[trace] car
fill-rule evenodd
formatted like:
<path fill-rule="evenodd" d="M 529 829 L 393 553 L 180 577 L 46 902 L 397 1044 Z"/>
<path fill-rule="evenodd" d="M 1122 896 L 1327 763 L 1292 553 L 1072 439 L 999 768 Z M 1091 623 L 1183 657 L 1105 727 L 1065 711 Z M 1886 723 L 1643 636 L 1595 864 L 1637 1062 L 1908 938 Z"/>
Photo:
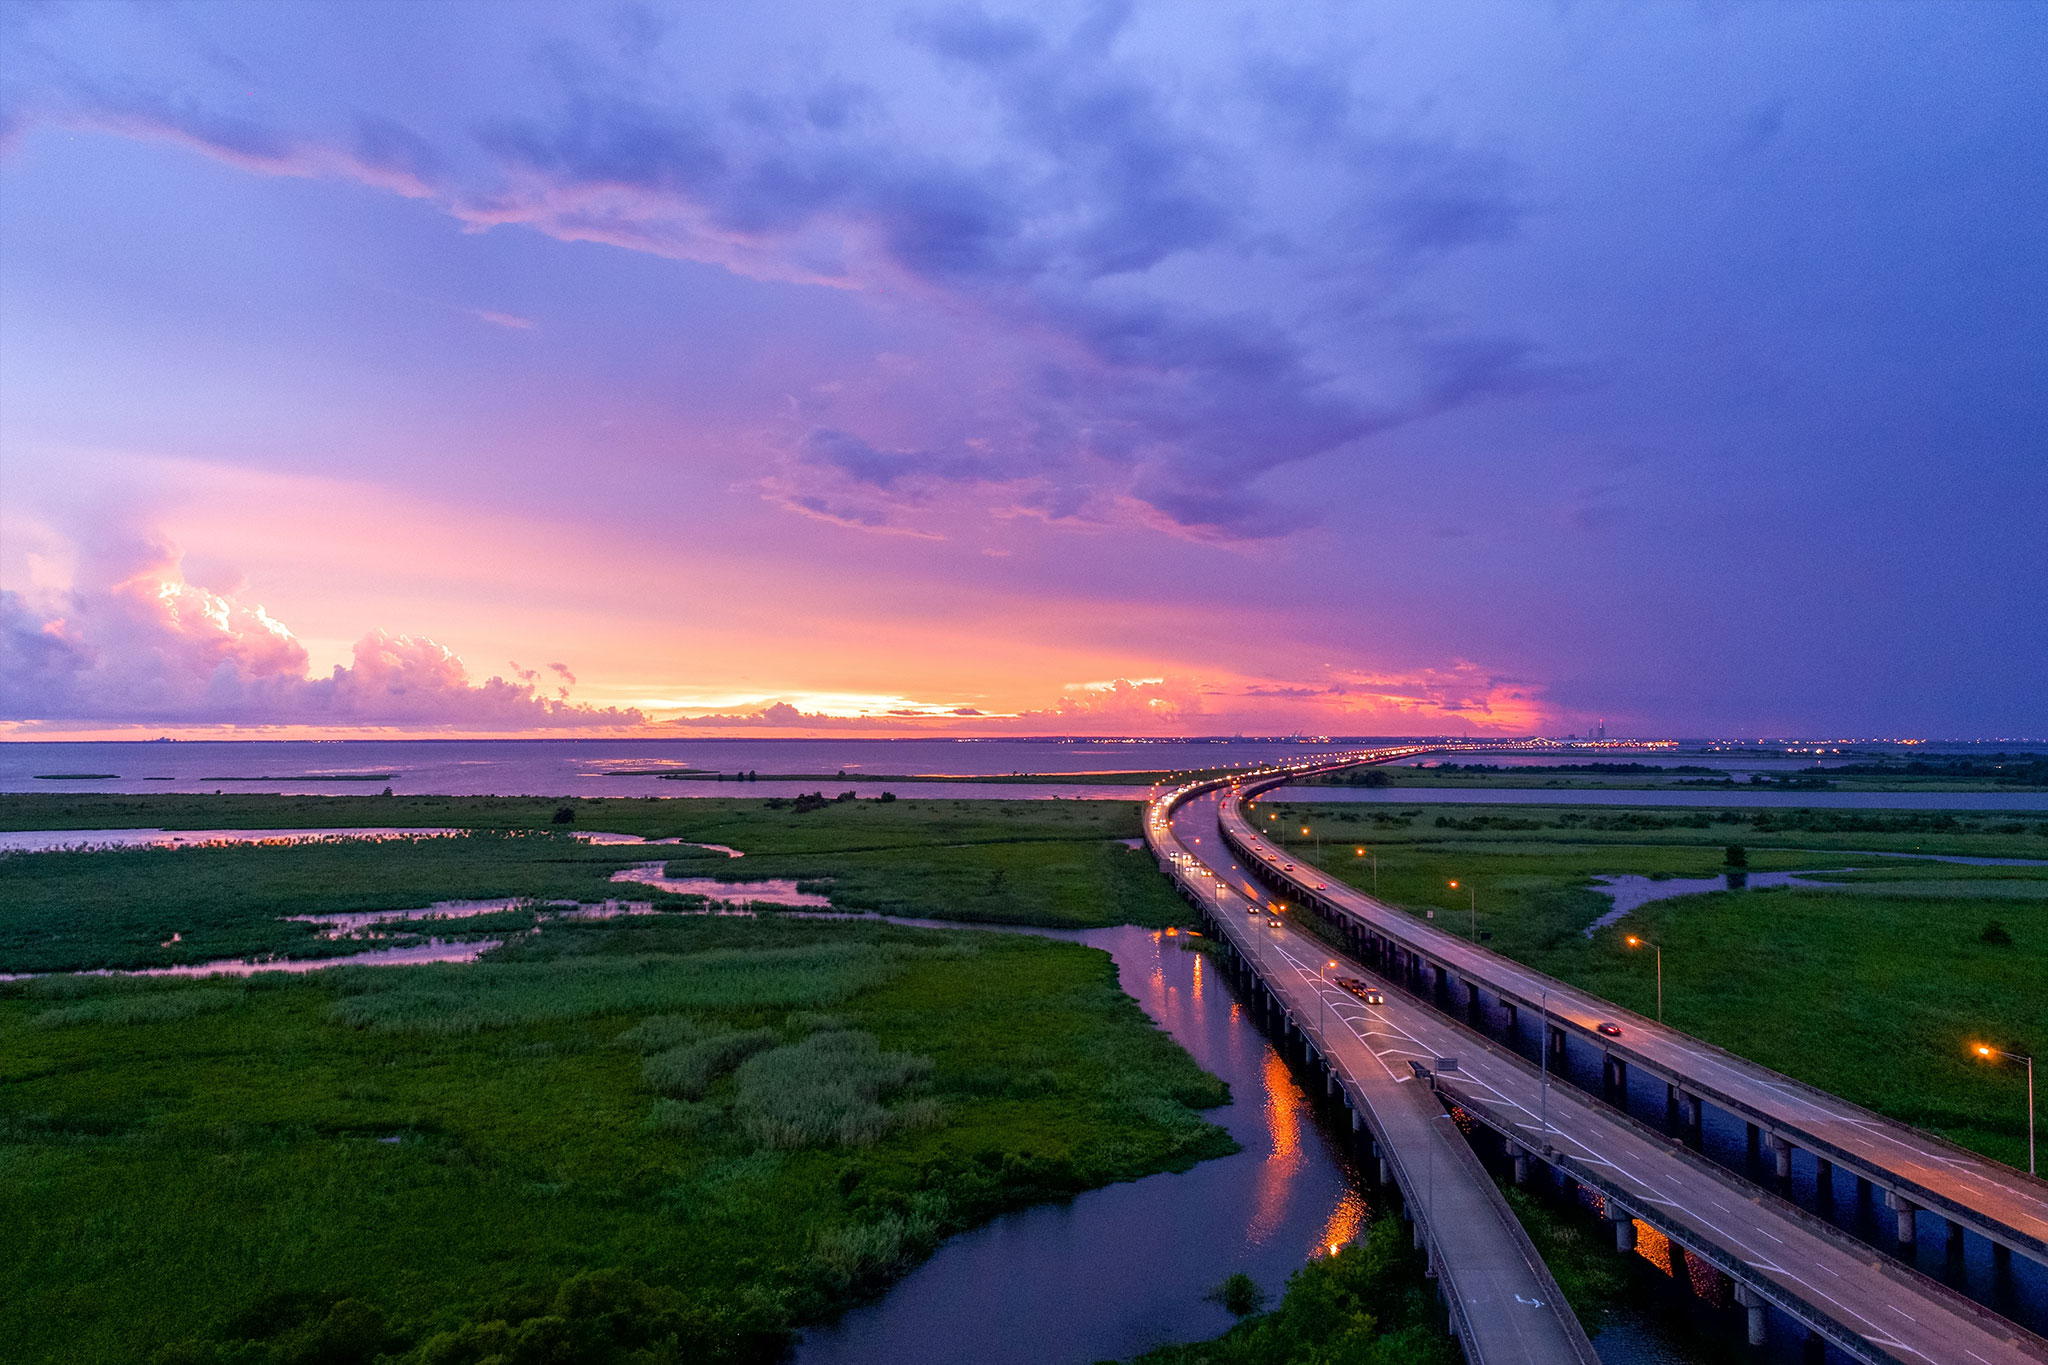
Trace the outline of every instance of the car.
<path fill-rule="evenodd" d="M 1384 1000 L 1381 992 L 1358 978 L 1347 976 L 1340 976 L 1335 979 L 1338 985 L 1367 1004 L 1383 1004 Z"/>
<path fill-rule="evenodd" d="M 1596 1031 L 1604 1036 L 1613 1037 L 1619 1037 L 1622 1032 L 1620 1025 L 1610 1021 L 1599 1021 L 1596 1026 Z"/>
<path fill-rule="evenodd" d="M 1274 915 L 1269 921 L 1269 927 L 1274 928 L 1284 928 L 1284 921 L 1280 918 Z"/>
<path fill-rule="evenodd" d="M 1264 913 L 1263 908 L 1254 902 L 1248 905 L 1248 912 L 1252 917 L 1257 917 Z"/>
<path fill-rule="evenodd" d="M 1285 863 L 1285 870 L 1291 871 L 1296 870 L 1296 865 L 1292 863 Z"/>

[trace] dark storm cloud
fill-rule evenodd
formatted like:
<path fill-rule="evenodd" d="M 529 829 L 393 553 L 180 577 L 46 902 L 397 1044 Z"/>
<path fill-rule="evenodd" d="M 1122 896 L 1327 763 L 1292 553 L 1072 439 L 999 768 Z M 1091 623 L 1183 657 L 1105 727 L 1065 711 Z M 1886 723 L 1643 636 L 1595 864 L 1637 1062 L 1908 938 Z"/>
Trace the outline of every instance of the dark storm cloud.
<path fill-rule="evenodd" d="M 1368 435 L 1530 380 L 1521 342 L 1419 334 L 1412 316 L 1384 309 L 1402 285 L 1387 259 L 1500 239 L 1517 226 L 1500 162 L 1412 138 L 1381 138 L 1337 67 L 1254 65 L 1250 98 L 1271 130 L 1265 143 L 1232 141 L 1208 109 L 1116 55 L 1127 10 L 1104 4 L 1063 30 L 963 7 L 908 17 L 898 31 L 988 115 L 992 135 L 951 145 L 906 135 L 881 95 L 824 70 L 781 92 L 751 89 L 719 104 L 642 72 L 664 41 L 662 27 L 633 6 L 617 11 L 614 38 L 628 65 L 563 40 L 546 45 L 539 63 L 552 111 L 491 117 L 437 143 L 389 116 L 355 115 L 341 138 L 292 133 L 176 93 L 81 81 L 44 93 L 49 116 L 175 141 L 263 173 L 346 176 L 441 203 L 478 228 L 505 224 L 725 266 L 745 275 L 851 286 L 928 307 L 999 344 L 954 359 L 1003 372 L 977 406 L 958 399 L 930 416 L 926 438 L 899 450 L 845 418 L 816 422 L 770 480 L 783 506 L 853 526 L 889 529 L 941 489 L 1005 488 L 997 502 L 1053 518 L 1141 516 L 1183 534 L 1228 540 L 1277 534 L 1303 519 L 1269 505 L 1253 485 L 1271 471 L 1341 449 Z M 1229 303 L 1158 272 L 1197 259 L 1222 279 L 1261 257 L 1299 258 L 1323 297 L 1310 305 L 1389 360 L 1362 388 L 1343 357 L 1300 341 L 1300 298 Z M 1343 185 L 1324 222 L 1259 222 L 1247 211 L 1267 148 L 1329 163 L 1310 170 Z"/>

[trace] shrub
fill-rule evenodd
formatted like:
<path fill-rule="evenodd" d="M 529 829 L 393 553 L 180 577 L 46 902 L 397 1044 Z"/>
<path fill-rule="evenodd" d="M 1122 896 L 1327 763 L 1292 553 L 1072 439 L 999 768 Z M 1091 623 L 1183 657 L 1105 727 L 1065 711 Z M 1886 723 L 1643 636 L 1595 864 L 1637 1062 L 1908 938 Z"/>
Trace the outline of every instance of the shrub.
<path fill-rule="evenodd" d="M 914 1211 L 907 1218 L 891 1213 L 874 1221 L 827 1229 L 818 1235 L 812 1260 L 827 1280 L 841 1290 L 867 1288 L 886 1282 L 919 1258 L 936 1242 L 939 1230 L 936 1220 L 926 1213 Z"/>
<path fill-rule="evenodd" d="M 1988 923 L 1979 935 L 1980 941 L 1986 944 L 1999 947 L 2012 947 L 2014 942 L 2010 933 L 2000 921 L 1994 920 Z"/>
<path fill-rule="evenodd" d="M 1204 1296 L 1223 1307 L 1235 1316 L 1241 1318 L 1259 1311 L 1266 1301 L 1266 1292 L 1245 1272 L 1235 1272 Z"/>
<path fill-rule="evenodd" d="M 643 1075 L 650 1087 L 662 1095 L 685 1099 L 698 1099 L 715 1079 L 753 1055 L 775 1045 L 779 1038 L 773 1030 L 757 1029 L 744 1032 L 720 1032 L 653 1055 L 643 1063 Z"/>

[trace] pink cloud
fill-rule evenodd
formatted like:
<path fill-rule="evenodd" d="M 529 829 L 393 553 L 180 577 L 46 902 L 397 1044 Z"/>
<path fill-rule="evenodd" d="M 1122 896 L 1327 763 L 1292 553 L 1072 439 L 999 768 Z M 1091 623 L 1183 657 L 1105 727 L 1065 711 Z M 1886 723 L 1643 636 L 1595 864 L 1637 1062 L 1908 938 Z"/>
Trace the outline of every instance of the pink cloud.
<path fill-rule="evenodd" d="M 460 657 L 430 639 L 370 630 L 355 643 L 351 665 L 334 667 L 326 677 L 310 676 L 308 652 L 287 627 L 256 604 L 185 581 L 178 552 L 155 545 L 109 587 L 87 582 L 34 600 L 10 589 L 0 593 L 0 719 L 59 726 L 81 720 L 102 724 L 372 727 L 504 732 L 642 726 L 646 718 L 638 709 L 598 708 L 568 701 L 565 685 L 550 699 L 528 678 L 472 681 Z M 572 679 L 565 666 L 551 665 L 560 678 Z"/>

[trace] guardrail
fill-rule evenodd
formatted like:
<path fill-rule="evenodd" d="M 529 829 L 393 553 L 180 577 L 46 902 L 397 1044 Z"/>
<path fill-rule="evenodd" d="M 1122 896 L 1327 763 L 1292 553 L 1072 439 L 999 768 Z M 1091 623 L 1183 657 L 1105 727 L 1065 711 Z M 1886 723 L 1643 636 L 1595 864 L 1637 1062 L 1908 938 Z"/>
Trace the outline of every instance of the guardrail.
<path fill-rule="evenodd" d="M 1425 1247 L 1454 1333 L 1475 1365 L 1484 1364 L 1466 1302 L 1473 1295 L 1460 1287 L 1456 1265 L 1440 1253 L 1441 1239 L 1431 1221 L 1430 1201 L 1420 1195 L 1421 1185 L 1397 1145 L 1387 1140 L 1388 1125 L 1362 1088 L 1335 1063 L 1322 1027 L 1295 1020 L 1289 1010 L 1287 1017 L 1335 1079 L 1348 1108 L 1363 1117 Z M 1257 975 L 1256 957 L 1239 941 L 1244 927 L 1211 907 L 1204 878 L 1190 875 L 1188 868 L 1196 860 L 1171 831 L 1171 817 L 1175 808 L 1208 791 L 1244 782 L 1246 773 L 1190 781 L 1152 800 L 1145 816 L 1145 841 L 1184 899 L 1211 921 L 1245 964 Z M 1539 1283 L 1545 1286 L 1544 1303 L 1558 1316 L 1571 1349 L 1585 1365 L 1598 1365 L 1598 1358 L 1553 1277 L 1476 1156 L 1462 1140 L 1446 1143 L 1464 1176 L 1479 1181 L 1493 1197 L 1489 1200 L 1504 1236 L 1514 1242 Z M 1364 754 L 1331 764 L 1308 765 L 1307 770 L 1375 761 L 1429 750 L 1407 749 Z M 1287 781 L 1304 769 L 1296 764 L 1274 781 Z"/>
<path fill-rule="evenodd" d="M 1732 1071 L 1843 1112 L 1848 1119 L 1879 1127 L 1893 1126 L 1892 1120 L 1692 1036 L 1657 1023 L 1472 943 L 1376 902 L 1383 916 L 1374 921 L 1324 895 L 1246 840 L 1226 818 L 1221 825 L 1221 837 L 1257 877 L 1285 888 L 1284 893 L 1307 905 L 1350 919 L 1409 953 L 1428 959 L 1444 959 L 1446 946 L 1484 966 L 1493 964 L 1550 987 L 1551 1008 L 1544 1013 L 1547 1024 L 1770 1133 L 1986 1238 L 2048 1265 L 2048 1241 L 1922 1183 L 1919 1179 L 1849 1149 L 1780 1112 L 1764 1110 L 1708 1080 L 1637 1051 L 1626 1039 L 1659 1035 L 1681 1038 L 1684 1046 Z M 1525 990 L 1502 985 L 1499 972 L 1480 974 L 1461 966 L 1458 974 L 1521 1010 L 1537 1010 L 1541 1004 Z M 1620 1039 L 1598 1035 L 1589 1027 L 1558 1012 L 1559 1001 L 1576 1001 L 1608 1018 L 1628 1024 Z M 1934 1158 L 1975 1165 L 1984 1161 L 1981 1155 L 1915 1128 L 1912 1138 Z M 1240 784 L 1242 801 L 1297 779 L 1299 771 L 1262 775 Z M 1999 1177 L 2025 1183 L 2030 1177 L 2000 1170 Z M 1371 901 L 1367 894 L 1346 886 L 1346 893 Z"/>

